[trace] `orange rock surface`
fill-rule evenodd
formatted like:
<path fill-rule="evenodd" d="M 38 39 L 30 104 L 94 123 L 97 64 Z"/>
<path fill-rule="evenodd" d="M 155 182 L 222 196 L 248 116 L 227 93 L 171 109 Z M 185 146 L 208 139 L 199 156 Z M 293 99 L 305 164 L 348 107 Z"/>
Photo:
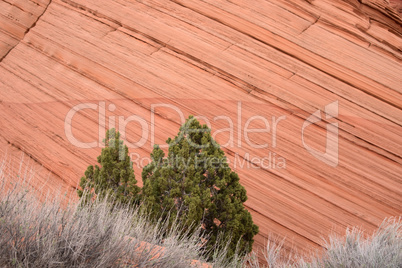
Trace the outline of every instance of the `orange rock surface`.
<path fill-rule="evenodd" d="M 400 2 L 379 0 L 312 0 L 278 1 L 258 0 L 173 0 L 167 1 L 145 0 L 1 0 L 0 5 L 0 150 L 11 163 L 18 163 L 22 153 L 30 157 L 30 164 L 37 172 L 31 184 L 42 191 L 74 191 L 87 166 L 96 163 L 105 129 L 114 126 L 119 129 L 129 146 L 137 178 L 140 182 L 142 166 L 148 163 L 153 144 L 165 144 L 166 139 L 176 134 L 185 117 L 191 114 L 210 124 L 214 135 L 226 153 L 231 166 L 240 176 L 249 198 L 246 204 L 261 231 L 256 238 L 255 249 L 262 248 L 270 234 L 286 239 L 285 248 L 303 255 L 324 245 L 322 238 L 332 233 L 343 234 L 346 226 L 359 226 L 371 232 L 388 216 L 402 215 L 402 36 Z M 316 156 L 330 145 L 337 143 L 326 162 Z M 309 125 L 305 122 L 313 113 L 323 120 Z M 337 110 L 325 109 L 331 103 L 337 106 Z M 18 164 L 12 167 L 18 172 Z"/>

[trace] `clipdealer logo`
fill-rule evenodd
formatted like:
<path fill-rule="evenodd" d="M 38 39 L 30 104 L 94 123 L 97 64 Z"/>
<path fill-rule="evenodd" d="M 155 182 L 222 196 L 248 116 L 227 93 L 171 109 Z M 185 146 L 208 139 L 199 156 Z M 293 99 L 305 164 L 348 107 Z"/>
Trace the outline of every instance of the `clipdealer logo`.
<path fill-rule="evenodd" d="M 316 158 L 323 162 L 332 167 L 336 167 L 339 162 L 339 127 L 338 123 L 328 123 L 326 127 L 326 141 L 325 152 L 321 152 L 314 149 L 306 144 L 304 137 L 305 129 L 309 126 L 317 123 L 323 120 L 322 112 L 319 109 L 307 118 L 302 127 L 302 142 L 305 149 L 312 155 Z M 339 105 L 337 100 L 325 106 L 325 119 L 328 120 L 338 117 L 339 111 Z"/>
<path fill-rule="evenodd" d="M 80 103 L 72 107 L 66 115 L 64 123 L 65 134 L 69 142 L 76 147 L 86 149 L 104 147 L 103 141 L 107 129 L 114 128 L 120 132 L 128 148 L 140 148 L 149 144 L 152 148 L 155 143 L 156 119 L 157 109 L 169 109 L 178 114 L 182 125 L 185 121 L 184 113 L 175 105 L 162 103 L 152 104 L 148 119 L 135 114 L 127 116 L 115 114 L 117 107 L 115 103 L 108 104 L 104 100 L 97 103 Z M 228 141 L 220 146 L 224 148 L 236 147 L 241 148 L 245 145 L 248 149 L 265 150 L 263 154 L 250 155 L 251 152 L 236 153 L 234 159 L 234 166 L 250 168 L 279 169 L 286 168 L 286 159 L 277 152 L 273 151 L 278 146 L 277 142 L 278 130 L 287 119 L 286 115 L 266 117 L 259 115 L 254 115 L 244 120 L 241 102 L 238 102 L 236 112 L 229 115 L 219 115 L 211 118 L 201 115 L 195 116 L 196 119 L 201 120 L 212 130 L 211 123 L 220 121 L 229 127 L 218 129 L 214 129 L 211 133 L 213 140 L 221 133 L 227 133 Z M 305 131 L 309 126 L 338 117 L 339 104 L 337 100 L 325 106 L 324 111 L 318 110 L 311 114 L 302 124 L 300 133 L 302 146 L 313 156 L 317 159 L 332 167 L 336 167 L 339 161 L 338 152 L 338 123 L 326 123 L 326 142 L 325 151 L 321 152 L 308 145 L 305 139 Z M 75 115 L 87 109 L 97 111 L 97 120 L 98 128 L 97 132 L 98 139 L 90 142 L 83 142 L 73 135 L 73 120 Z M 127 139 L 126 127 L 130 122 L 138 125 L 137 141 L 131 143 Z M 152 160 L 141 156 L 137 153 L 132 153 L 131 160 L 135 163 L 147 163 Z M 264 135 L 263 142 L 257 143 L 249 137 L 254 134 Z M 259 123 L 257 128 L 252 128 L 253 123 Z M 160 148 L 168 148 L 163 143 Z M 265 139 L 267 134 L 270 142 Z M 265 148 L 270 148 L 267 152 Z"/>

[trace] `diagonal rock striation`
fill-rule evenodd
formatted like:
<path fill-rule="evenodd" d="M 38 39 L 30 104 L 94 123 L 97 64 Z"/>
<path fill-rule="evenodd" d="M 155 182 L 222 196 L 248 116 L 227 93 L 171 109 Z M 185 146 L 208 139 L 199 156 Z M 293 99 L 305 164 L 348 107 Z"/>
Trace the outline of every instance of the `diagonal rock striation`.
<path fill-rule="evenodd" d="M 270 234 L 286 239 L 285 248 L 289 251 L 304 254 L 323 246 L 322 238 L 333 232 L 341 235 L 347 226 L 361 226 L 368 231 L 375 230 L 384 218 L 402 214 L 402 67 L 402 40 L 401 17 L 397 1 L 372 0 L 368 1 L 336 0 L 305 1 L 177 0 L 166 1 L 146 0 L 39 0 L 1 0 L 0 33 L 0 151 L 18 160 L 22 152 L 35 160 L 33 166 L 44 169 L 32 182 L 35 187 L 52 191 L 59 189 L 74 192 L 88 164 L 94 164 L 101 150 L 102 136 L 106 128 L 115 126 L 121 131 L 128 144 L 138 180 L 154 144 L 164 144 L 166 139 L 175 135 L 184 117 L 192 114 L 211 124 L 213 134 L 227 154 L 231 167 L 237 171 L 248 193 L 247 206 L 260 230 L 254 248 L 262 248 Z M 337 140 L 337 155 L 334 150 L 326 162 L 317 158 Z"/>

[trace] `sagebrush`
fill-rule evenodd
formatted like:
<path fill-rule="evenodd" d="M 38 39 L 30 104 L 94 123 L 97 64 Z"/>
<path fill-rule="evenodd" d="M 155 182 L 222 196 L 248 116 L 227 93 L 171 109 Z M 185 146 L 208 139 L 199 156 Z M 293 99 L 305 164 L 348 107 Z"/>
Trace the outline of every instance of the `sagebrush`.
<path fill-rule="evenodd" d="M 60 196 L 53 198 L 49 198 L 43 202 L 38 200 L 33 189 L 26 190 L 27 184 L 21 183 L 9 183 L 17 178 L 7 178 L 7 174 L 3 172 L 4 162 L 0 166 L 0 267 L 172 267 L 196 267 L 204 263 L 202 247 L 206 238 L 196 232 L 191 234 L 182 229 L 180 222 L 176 222 L 173 228 L 167 228 L 167 221 L 159 221 L 155 224 L 151 224 L 147 215 L 139 209 L 134 209 L 128 205 L 117 205 L 103 198 L 86 205 L 81 203 L 62 205 Z M 238 265 L 228 260 L 223 251 L 216 251 L 214 262 L 219 267 L 233 267 Z"/>
<path fill-rule="evenodd" d="M 326 245 L 327 250 L 318 256 L 313 258 L 296 256 L 289 258 L 282 251 L 283 240 L 271 239 L 263 253 L 266 264 L 262 264 L 254 252 L 246 257 L 236 254 L 228 259 L 228 250 L 230 246 L 223 237 L 218 237 L 216 245 L 210 253 L 212 261 L 207 264 L 203 258 L 205 254 L 202 246 L 206 239 L 199 233 L 191 234 L 185 231 L 179 222 L 168 229 L 168 221 L 159 220 L 156 224 L 151 224 L 149 217 L 140 210 L 124 205 L 117 206 L 106 199 L 96 200 L 90 205 L 75 204 L 61 205 L 61 196 L 40 201 L 36 198 L 35 190 L 25 188 L 27 184 L 22 182 L 9 184 L 27 176 L 23 174 L 18 177 L 9 176 L 4 161 L 0 162 L 0 267 L 201 267 L 277 267 L 366 267 L 370 268 L 381 267 L 397 268 L 402 266 L 402 217 L 386 219 L 377 231 L 367 238 L 358 228 L 347 229 L 345 237 L 331 236 Z"/>

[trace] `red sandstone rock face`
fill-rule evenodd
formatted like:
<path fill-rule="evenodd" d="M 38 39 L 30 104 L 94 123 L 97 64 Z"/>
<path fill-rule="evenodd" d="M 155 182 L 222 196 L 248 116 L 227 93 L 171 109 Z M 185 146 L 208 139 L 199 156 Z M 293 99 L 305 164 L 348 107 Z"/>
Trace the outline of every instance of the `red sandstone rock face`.
<path fill-rule="evenodd" d="M 391 6 L 397 11 L 398 11 L 399 15 L 401 15 L 402 13 L 402 1 L 400 0 L 391 0 L 389 1 Z"/>
<path fill-rule="evenodd" d="M 42 190 L 74 190 L 88 165 L 93 164 L 102 149 L 95 142 L 101 141 L 105 126 L 114 125 L 122 131 L 130 149 L 137 178 L 141 182 L 141 166 L 147 163 L 153 143 L 164 144 L 166 139 L 176 134 L 182 122 L 181 114 L 203 116 L 202 121 L 209 121 L 216 139 L 223 147 L 233 168 L 238 172 L 250 198 L 246 203 L 260 229 L 254 247 L 261 248 L 270 233 L 287 239 L 286 247 L 303 254 L 322 245 L 322 238 L 333 232 L 341 234 L 348 225 L 358 225 L 370 231 L 377 227 L 385 217 L 399 215 L 402 211 L 402 126 L 401 16 L 384 1 L 267 1 L 181 0 L 163 1 L 145 0 L 141 1 L 59 0 L 46 1 L 8 0 L 1 1 L 0 32 L 0 150 L 18 163 L 22 152 L 31 157 L 33 167 L 39 169 L 31 185 Z M 331 158 L 317 159 L 312 151 L 325 152 L 326 146 L 334 145 L 338 136 L 338 157 L 330 147 Z M 322 121 L 306 126 L 306 118 L 320 109 Z M 123 132 L 119 116 L 123 120 L 132 120 Z M 337 101 L 338 112 L 333 108 L 325 112 L 325 107 Z M 328 124 L 338 124 L 338 134 L 333 129 L 327 130 Z M 84 149 L 78 142 L 96 144 Z M 262 130 L 258 133 L 246 132 L 256 128 Z"/>

